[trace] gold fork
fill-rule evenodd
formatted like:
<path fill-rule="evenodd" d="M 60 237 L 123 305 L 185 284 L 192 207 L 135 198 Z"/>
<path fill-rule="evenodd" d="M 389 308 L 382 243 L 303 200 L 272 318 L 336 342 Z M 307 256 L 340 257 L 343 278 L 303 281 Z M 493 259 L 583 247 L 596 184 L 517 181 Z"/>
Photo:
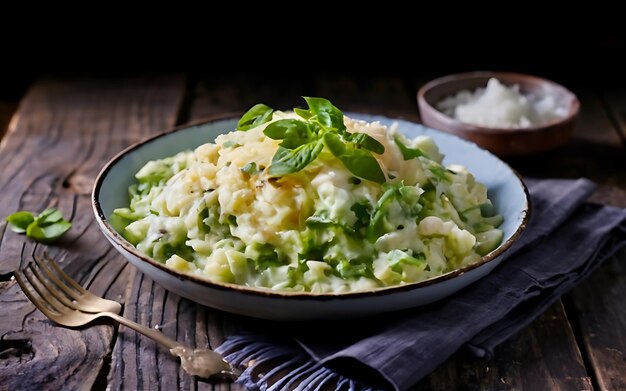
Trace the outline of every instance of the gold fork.
<path fill-rule="evenodd" d="M 121 310 L 121 305 L 114 301 L 101 298 L 92 294 L 83 288 L 66 274 L 48 255 L 44 254 L 43 258 L 33 257 L 35 261 L 30 263 L 24 269 L 14 272 L 14 277 L 29 300 L 48 318 L 61 325 L 69 327 L 83 326 L 100 317 L 108 317 L 148 337 L 165 346 L 173 356 L 180 357 L 182 368 L 192 375 L 196 375 L 205 378 L 216 375 L 235 379 L 241 374 L 240 370 L 232 366 L 219 354 L 209 349 L 192 349 L 169 338 L 157 330 L 143 326 L 118 315 Z"/>

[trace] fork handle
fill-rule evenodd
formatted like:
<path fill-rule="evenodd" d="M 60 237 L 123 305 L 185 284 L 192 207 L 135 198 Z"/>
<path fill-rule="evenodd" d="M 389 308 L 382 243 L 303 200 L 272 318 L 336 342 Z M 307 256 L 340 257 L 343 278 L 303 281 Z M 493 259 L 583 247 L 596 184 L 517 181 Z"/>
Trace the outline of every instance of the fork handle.
<path fill-rule="evenodd" d="M 110 312 L 103 312 L 102 315 L 109 317 L 126 326 L 154 340 L 164 346 L 170 350 L 179 347 L 186 347 L 178 342 L 168 337 L 161 332 L 155 329 L 146 327 L 114 313 Z"/>
<path fill-rule="evenodd" d="M 218 374 L 228 377 L 237 378 L 242 371 L 232 366 L 218 353 L 210 349 L 192 349 L 166 336 L 157 330 L 143 326 L 123 317 L 111 312 L 103 312 L 99 315 L 109 317 L 126 326 L 148 337 L 165 346 L 172 355 L 180 358 L 183 369 L 190 374 L 206 378 Z"/>

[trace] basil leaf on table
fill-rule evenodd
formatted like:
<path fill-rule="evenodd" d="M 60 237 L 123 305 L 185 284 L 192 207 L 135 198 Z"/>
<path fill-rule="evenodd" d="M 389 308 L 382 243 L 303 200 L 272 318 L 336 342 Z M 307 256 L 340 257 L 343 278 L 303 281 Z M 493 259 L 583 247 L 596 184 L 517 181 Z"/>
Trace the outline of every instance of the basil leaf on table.
<path fill-rule="evenodd" d="M 239 121 L 237 126 L 237 130 L 245 131 L 270 121 L 272 119 L 273 109 L 266 105 L 262 104 L 257 104 L 251 108 L 243 115 Z"/>
<path fill-rule="evenodd" d="M 8 216 L 5 220 L 9 223 L 11 231 L 18 233 L 25 233 L 29 225 L 35 221 L 34 215 L 30 212 L 24 211 L 19 211 Z"/>
<path fill-rule="evenodd" d="M 6 220 L 13 231 L 19 234 L 26 234 L 26 236 L 36 241 L 44 243 L 50 243 L 56 240 L 70 229 L 72 225 L 69 221 L 63 219 L 62 213 L 55 208 L 48 208 L 35 217 L 32 212 L 24 211 L 19 211 L 7 216 Z"/>
<path fill-rule="evenodd" d="M 63 218 L 61 212 L 54 208 L 48 208 L 39 214 L 36 219 L 38 225 L 43 226 L 50 224 L 55 223 L 59 221 Z"/>
<path fill-rule="evenodd" d="M 41 226 L 34 224 L 29 225 L 26 233 L 27 237 L 42 243 L 50 243 L 58 239 L 66 232 L 70 229 L 72 225 L 70 222 L 64 220 L 45 226 Z"/>

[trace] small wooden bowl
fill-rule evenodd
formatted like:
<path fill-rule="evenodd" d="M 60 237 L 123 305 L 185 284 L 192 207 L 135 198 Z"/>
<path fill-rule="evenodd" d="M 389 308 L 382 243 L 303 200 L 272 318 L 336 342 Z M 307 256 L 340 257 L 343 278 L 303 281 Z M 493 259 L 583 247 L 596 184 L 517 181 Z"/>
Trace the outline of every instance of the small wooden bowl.
<path fill-rule="evenodd" d="M 451 75 L 432 80 L 419 89 L 417 96 L 418 105 L 424 125 L 450 133 L 454 134 L 474 142 L 480 146 L 502 156 L 511 156 L 531 154 L 550 150 L 562 144 L 568 140 L 572 133 L 580 105 L 578 98 L 570 91 L 561 85 L 545 79 L 533 76 L 515 73 L 499 72 L 472 72 Z M 472 91 L 479 87 L 485 87 L 488 80 L 493 77 L 499 79 L 505 85 L 509 86 L 517 84 L 523 94 L 540 91 L 544 94 L 551 94 L 559 101 L 565 102 L 568 107 L 568 113 L 564 118 L 529 127 L 499 128 L 483 127 L 462 122 L 447 115 L 435 108 L 438 102 L 447 97 L 453 95 L 462 90 L 468 90 Z"/>

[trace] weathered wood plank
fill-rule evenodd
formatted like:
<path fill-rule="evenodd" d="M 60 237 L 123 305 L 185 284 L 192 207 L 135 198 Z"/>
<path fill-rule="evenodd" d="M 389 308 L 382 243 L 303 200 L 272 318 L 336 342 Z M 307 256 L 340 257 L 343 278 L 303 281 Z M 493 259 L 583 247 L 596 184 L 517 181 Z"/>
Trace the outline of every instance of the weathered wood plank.
<path fill-rule="evenodd" d="M 608 264 L 575 289 L 571 295 L 575 316 L 576 325 L 579 329 L 589 361 L 593 367 L 596 381 L 602 390 L 626 390 L 626 312 L 624 308 L 624 297 L 626 297 L 626 251 L 622 251 L 611 259 Z"/>
<path fill-rule="evenodd" d="M 614 91 L 604 92 L 602 95 L 602 102 L 605 104 L 609 118 L 617 129 L 620 135 L 621 140 L 626 148 L 626 93 L 620 90 L 618 91 Z"/>
<path fill-rule="evenodd" d="M 412 389 L 439 391 L 459 389 L 480 390 L 494 390 L 498 389 L 517 390 L 593 390 L 591 380 L 586 374 L 580 352 L 576 344 L 572 342 L 572 331 L 569 326 L 562 304 L 559 301 L 525 330 L 497 348 L 493 358 L 483 360 L 470 357 L 464 352 L 460 352 Z"/>
<path fill-rule="evenodd" d="M 574 131 L 573 137 L 567 144 L 553 151 L 538 155 L 506 159 L 510 164 L 524 175 L 541 178 L 557 177 L 562 178 L 573 178 L 586 177 L 598 183 L 600 189 L 592 196 L 593 201 L 622 207 L 626 207 L 626 155 L 619 134 L 613 126 L 598 96 L 581 96 L 581 112 Z"/>
<path fill-rule="evenodd" d="M 13 101 L 5 100 L 0 100 L 0 140 L 2 139 L 9 125 L 11 119 L 17 108 L 17 102 Z"/>
<path fill-rule="evenodd" d="M 219 314 L 212 314 L 218 312 L 182 298 L 166 290 L 141 273 L 136 271 L 132 276 L 127 293 L 124 316 L 139 323 L 152 327 L 157 327 L 166 335 L 191 347 L 216 347 L 223 342 L 219 332 L 214 332 L 211 317 L 219 324 Z M 238 386 L 232 386 L 227 382 L 207 381 L 188 375 L 180 366 L 177 358 L 172 357 L 163 347 L 121 325 L 119 329 L 118 339 L 113 352 L 112 361 L 112 369 L 109 376 L 108 386 L 112 389 L 142 389 L 191 390 L 200 389 L 243 390 Z"/>
<path fill-rule="evenodd" d="M 626 294 L 626 250 L 617 254 L 603 267 L 585 282 L 575 289 L 571 295 L 571 303 L 575 317 L 574 321 L 580 332 L 589 361 L 592 365 L 596 381 L 602 390 L 621 390 L 626 389 L 626 316 L 624 301 Z M 626 93 L 610 93 L 605 96 L 606 115 L 618 132 L 623 132 L 626 127 Z M 626 207 L 626 165 L 623 160 L 619 164 L 612 167 L 609 172 L 612 187 L 617 187 L 621 190 L 613 192 L 609 200 L 616 205 Z M 621 149 L 622 158 L 626 156 L 626 144 Z M 609 132 L 610 125 L 604 131 Z"/>
<path fill-rule="evenodd" d="M 148 76 L 121 80 L 43 80 L 34 84 L 25 97 L 0 148 L 0 216 L 3 222 L 5 216 L 19 209 L 39 211 L 49 206 L 56 206 L 73 221 L 73 229 L 55 245 L 47 248 L 50 254 L 61 263 L 67 272 L 96 294 L 123 301 L 129 267 L 102 236 L 95 223 L 91 209 L 90 192 L 97 173 L 106 161 L 125 146 L 154 132 L 173 126 L 184 91 L 184 79 L 180 77 L 157 78 Z M 0 317 L 0 389 L 87 389 L 92 386 L 110 352 L 114 329 L 109 322 L 82 329 L 68 329 L 55 326 L 28 302 L 14 282 L 6 280 L 0 283 L 0 302 L 4 313 L 13 315 Z M 7 230 L 4 222 L 0 224 L 0 275 L 7 277 L 12 270 L 27 262 L 32 253 L 41 253 L 45 248 Z"/>

